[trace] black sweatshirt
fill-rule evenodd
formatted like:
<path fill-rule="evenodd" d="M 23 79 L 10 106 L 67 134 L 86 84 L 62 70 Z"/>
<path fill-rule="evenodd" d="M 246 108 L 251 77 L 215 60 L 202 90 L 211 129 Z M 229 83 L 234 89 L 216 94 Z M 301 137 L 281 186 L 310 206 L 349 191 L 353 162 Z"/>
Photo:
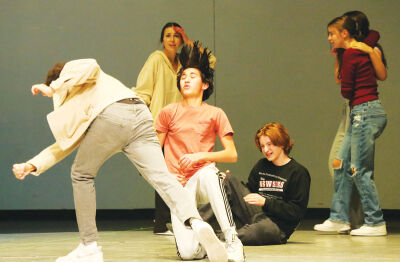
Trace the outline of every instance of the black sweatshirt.
<path fill-rule="evenodd" d="M 265 158 L 257 162 L 251 171 L 248 180 L 247 186 L 252 193 L 258 193 L 267 199 L 265 204 L 262 208 L 264 212 L 272 221 L 278 225 L 281 230 L 285 232 L 287 239 L 292 234 L 303 216 L 305 215 L 309 198 L 310 185 L 311 179 L 308 170 L 292 158 L 288 163 L 282 166 L 276 166 Z"/>

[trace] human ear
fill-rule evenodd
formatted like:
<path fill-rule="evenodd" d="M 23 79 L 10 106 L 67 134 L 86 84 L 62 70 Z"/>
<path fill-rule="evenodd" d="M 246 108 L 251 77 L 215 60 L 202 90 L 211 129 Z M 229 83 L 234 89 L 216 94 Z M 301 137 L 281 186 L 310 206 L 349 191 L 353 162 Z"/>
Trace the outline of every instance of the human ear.
<path fill-rule="evenodd" d="M 202 90 L 206 90 L 209 86 L 209 84 L 207 83 L 203 83 L 202 86 Z"/>
<path fill-rule="evenodd" d="M 350 35 L 347 29 L 343 29 L 340 33 L 342 38 L 349 38 Z"/>

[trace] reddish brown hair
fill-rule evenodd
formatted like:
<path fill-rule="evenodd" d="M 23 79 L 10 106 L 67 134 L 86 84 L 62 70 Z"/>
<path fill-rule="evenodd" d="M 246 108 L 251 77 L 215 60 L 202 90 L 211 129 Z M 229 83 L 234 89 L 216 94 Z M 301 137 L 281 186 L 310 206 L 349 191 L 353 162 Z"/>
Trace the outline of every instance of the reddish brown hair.
<path fill-rule="evenodd" d="M 276 146 L 278 146 L 282 147 L 287 156 L 290 152 L 294 144 L 292 140 L 291 141 L 290 136 L 286 128 L 281 124 L 275 122 L 271 122 L 266 124 L 258 130 L 255 136 L 255 143 L 257 148 L 261 151 L 261 148 L 259 140 L 261 136 L 268 136 L 273 144 Z"/>

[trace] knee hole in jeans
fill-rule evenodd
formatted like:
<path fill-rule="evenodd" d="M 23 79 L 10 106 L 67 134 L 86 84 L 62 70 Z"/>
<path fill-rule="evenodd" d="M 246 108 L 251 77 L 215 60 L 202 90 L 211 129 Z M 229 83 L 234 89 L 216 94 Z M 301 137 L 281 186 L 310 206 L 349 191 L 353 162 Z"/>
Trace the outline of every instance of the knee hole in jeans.
<path fill-rule="evenodd" d="M 332 163 L 332 167 L 335 169 L 337 169 L 341 168 L 342 164 L 342 161 L 336 158 L 335 158 Z"/>

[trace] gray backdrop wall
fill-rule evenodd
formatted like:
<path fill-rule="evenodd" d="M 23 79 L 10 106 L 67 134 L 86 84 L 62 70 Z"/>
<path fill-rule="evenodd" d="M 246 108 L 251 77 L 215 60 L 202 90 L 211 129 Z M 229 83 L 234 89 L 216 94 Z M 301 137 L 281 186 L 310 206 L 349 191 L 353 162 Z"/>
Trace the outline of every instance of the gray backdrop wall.
<path fill-rule="evenodd" d="M 329 53 L 326 25 L 332 18 L 350 10 L 361 10 L 368 15 L 372 27 L 381 33 L 381 42 L 389 62 L 388 79 L 380 84 L 381 99 L 388 114 L 388 126 L 377 143 L 375 176 L 383 208 L 400 209 L 400 199 L 398 195 L 400 167 L 395 163 L 400 153 L 400 143 L 396 135 L 400 133 L 398 97 L 400 93 L 398 86 L 400 61 L 398 45 L 400 33 L 400 2 L 396 0 L 321 1 L 317 0 L 242 1 L 238 0 L 171 1 L 155 0 L 142 1 L 122 0 L 109 1 L 103 0 L 73 1 L 49 0 L 0 0 L 0 86 L 1 90 L 0 171 L 0 210 L 49 209 L 73 209 L 73 201 L 69 174 L 74 154 L 39 177 L 30 176 L 24 181 L 19 181 L 12 176 L 11 168 L 13 163 L 26 161 L 54 141 L 44 116 L 51 111 L 52 101 L 44 97 L 32 97 L 29 90 L 32 84 L 42 82 L 48 69 L 56 62 L 89 57 L 96 58 L 104 71 L 114 76 L 130 87 L 135 86 L 137 76 L 148 55 L 161 47 L 158 41 L 161 28 L 167 21 L 176 21 L 184 27 L 191 39 L 197 39 L 214 51 L 217 58 L 216 75 L 216 92 L 208 102 L 224 108 L 236 132 L 234 136 L 239 155 L 238 164 L 220 164 L 221 169 L 228 168 L 235 175 L 245 180 L 254 163 L 263 156 L 254 148 L 253 139 L 255 131 L 266 122 L 275 121 L 284 123 L 296 143 L 291 155 L 308 168 L 312 177 L 310 207 L 329 207 L 332 195 L 332 181 L 327 168 L 328 153 L 339 122 L 343 100 L 333 78 L 333 57 Z M 154 196 L 152 189 L 123 155 L 117 155 L 106 162 L 99 172 L 96 180 L 98 209 L 121 209 L 152 208 Z"/>

